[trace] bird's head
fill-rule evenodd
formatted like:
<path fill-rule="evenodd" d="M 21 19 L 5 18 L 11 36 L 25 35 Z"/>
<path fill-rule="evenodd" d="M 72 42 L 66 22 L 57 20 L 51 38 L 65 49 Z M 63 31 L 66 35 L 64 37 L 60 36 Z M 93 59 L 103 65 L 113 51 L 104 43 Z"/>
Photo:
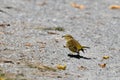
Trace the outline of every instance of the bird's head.
<path fill-rule="evenodd" d="M 65 35 L 61 37 L 65 38 L 65 40 L 69 40 L 74 38 L 70 35 L 68 34 Z"/>

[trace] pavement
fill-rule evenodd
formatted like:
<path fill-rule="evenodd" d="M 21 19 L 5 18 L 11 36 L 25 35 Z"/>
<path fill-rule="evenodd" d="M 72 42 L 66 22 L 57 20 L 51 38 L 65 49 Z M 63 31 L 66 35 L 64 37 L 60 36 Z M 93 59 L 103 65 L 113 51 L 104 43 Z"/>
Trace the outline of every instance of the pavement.
<path fill-rule="evenodd" d="M 119 5 L 120 1 L 118 0 L 92 0 L 94 1 L 86 0 L 0 0 L 0 77 L 5 79 L 16 80 L 120 80 L 120 41 L 120 9 L 110 9 L 109 6 L 112 5 Z M 71 57 L 67 55 L 71 53 L 67 48 L 62 47 L 65 45 L 65 40 L 61 37 L 66 34 L 71 34 L 80 44 L 91 47 L 88 49 L 84 53 L 80 52 L 80 57 L 73 56 Z M 60 70 L 55 66 L 60 65 L 66 65 L 66 70 Z M 75 3 L 78 5 L 84 5 L 83 9 L 72 6 L 71 3 Z M 103 59 L 103 56 L 109 56 L 109 59 Z"/>

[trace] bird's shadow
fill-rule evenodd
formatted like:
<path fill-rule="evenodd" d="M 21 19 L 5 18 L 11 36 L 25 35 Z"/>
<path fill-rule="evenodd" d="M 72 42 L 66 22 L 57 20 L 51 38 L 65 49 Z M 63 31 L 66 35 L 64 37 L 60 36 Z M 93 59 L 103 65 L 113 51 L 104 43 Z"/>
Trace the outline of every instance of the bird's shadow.
<path fill-rule="evenodd" d="M 73 58 L 82 59 L 80 58 L 90 60 L 91 58 L 86 57 L 78 55 L 75 55 L 69 54 L 67 55 L 71 58 Z"/>

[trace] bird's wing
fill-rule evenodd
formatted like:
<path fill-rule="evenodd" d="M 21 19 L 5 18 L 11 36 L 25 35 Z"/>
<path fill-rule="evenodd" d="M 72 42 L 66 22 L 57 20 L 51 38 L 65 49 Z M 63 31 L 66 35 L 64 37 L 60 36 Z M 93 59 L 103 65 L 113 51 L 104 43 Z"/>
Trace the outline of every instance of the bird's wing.
<path fill-rule="evenodd" d="M 76 40 L 74 40 L 74 42 L 76 45 L 78 50 L 81 50 L 82 48 L 82 47 L 78 41 Z"/>
<path fill-rule="evenodd" d="M 79 52 L 75 41 L 72 39 L 66 42 L 68 43 L 66 44 L 69 49 L 73 52 L 79 53 L 77 52 Z"/>

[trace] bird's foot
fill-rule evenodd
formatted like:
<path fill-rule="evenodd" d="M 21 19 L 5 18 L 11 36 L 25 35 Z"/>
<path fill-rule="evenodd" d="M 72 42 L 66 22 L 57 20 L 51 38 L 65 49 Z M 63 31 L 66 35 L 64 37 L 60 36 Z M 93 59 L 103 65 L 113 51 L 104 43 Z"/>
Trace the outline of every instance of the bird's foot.
<path fill-rule="evenodd" d="M 72 56 L 74 54 L 68 54 L 68 56 Z"/>
<path fill-rule="evenodd" d="M 67 48 L 67 46 L 63 45 L 64 48 Z"/>

